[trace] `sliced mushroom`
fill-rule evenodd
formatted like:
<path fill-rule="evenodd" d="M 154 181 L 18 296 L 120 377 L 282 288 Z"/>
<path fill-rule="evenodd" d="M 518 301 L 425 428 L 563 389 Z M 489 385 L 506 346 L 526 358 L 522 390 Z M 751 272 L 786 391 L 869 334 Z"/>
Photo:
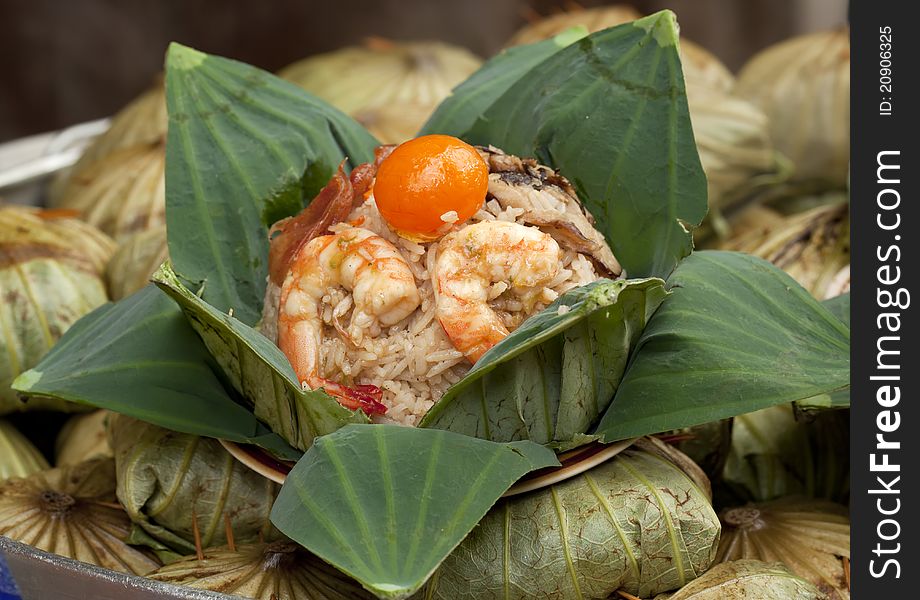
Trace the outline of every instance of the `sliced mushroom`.
<path fill-rule="evenodd" d="M 555 171 L 538 163 L 533 159 L 523 159 L 506 154 L 494 147 L 479 148 L 490 169 L 488 199 L 494 199 L 504 208 L 515 208 L 524 210 L 519 220 L 537 227 L 549 234 L 563 247 L 589 256 L 602 274 L 614 277 L 622 275 L 622 268 L 607 244 L 605 238 L 594 226 L 594 219 L 583 207 L 570 183 Z"/>

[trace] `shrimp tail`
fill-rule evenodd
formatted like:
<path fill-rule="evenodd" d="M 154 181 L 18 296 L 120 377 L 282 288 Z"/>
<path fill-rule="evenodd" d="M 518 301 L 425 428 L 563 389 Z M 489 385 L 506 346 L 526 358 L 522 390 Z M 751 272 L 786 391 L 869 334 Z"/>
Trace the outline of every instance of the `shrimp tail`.
<path fill-rule="evenodd" d="M 382 391 L 379 387 L 372 385 L 360 385 L 351 387 L 326 379 L 318 377 L 312 377 L 309 383 L 311 388 L 315 389 L 322 388 L 330 395 L 336 398 L 339 403 L 351 410 L 359 409 L 370 415 L 387 413 L 387 408 L 382 402 Z"/>

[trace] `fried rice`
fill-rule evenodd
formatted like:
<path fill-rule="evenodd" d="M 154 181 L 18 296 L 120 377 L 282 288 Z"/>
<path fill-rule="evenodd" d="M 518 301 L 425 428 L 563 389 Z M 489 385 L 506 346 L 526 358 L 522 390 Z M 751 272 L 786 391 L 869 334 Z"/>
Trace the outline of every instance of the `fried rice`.
<path fill-rule="evenodd" d="M 329 227 L 334 234 L 353 226 L 366 228 L 389 241 L 398 249 L 413 273 L 421 300 L 420 306 L 404 320 L 390 327 L 382 327 L 378 322 L 352 323 L 353 303 L 351 294 L 342 288 L 330 289 L 322 300 L 323 341 L 319 359 L 319 376 L 351 386 L 365 384 L 378 386 L 383 392 L 383 402 L 389 410 L 383 415 L 373 417 L 378 422 L 392 422 L 413 426 L 444 393 L 467 373 L 472 365 L 453 345 L 436 317 L 434 288 L 432 281 L 439 242 L 417 243 L 397 235 L 386 225 L 371 194 L 363 203 L 352 210 L 346 221 Z M 558 241 L 563 250 L 561 269 L 556 277 L 538 294 L 536 303 L 526 307 L 504 282 L 492 284 L 489 304 L 510 332 L 569 290 L 604 277 L 620 275 L 619 266 L 598 232 L 584 230 L 592 220 L 581 208 L 569 184 L 552 170 L 484 147 L 482 153 L 490 167 L 489 193 L 481 209 L 467 223 L 457 224 L 457 213 L 450 211 L 441 216 L 446 230 L 482 221 L 507 221 L 533 226 L 537 223 Z M 271 340 L 277 340 L 277 316 L 280 288 L 269 281 L 261 330 Z M 581 222 L 572 218 L 573 211 L 578 211 L 587 221 Z"/>

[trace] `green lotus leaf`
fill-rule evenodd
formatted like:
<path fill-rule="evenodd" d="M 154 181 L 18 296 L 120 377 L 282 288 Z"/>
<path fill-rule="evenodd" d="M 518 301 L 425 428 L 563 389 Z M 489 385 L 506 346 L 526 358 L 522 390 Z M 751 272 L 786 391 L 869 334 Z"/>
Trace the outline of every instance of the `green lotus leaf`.
<path fill-rule="evenodd" d="M 289 474 L 272 511 L 272 522 L 286 535 L 360 583 L 381 598 L 405 598 L 417 590 L 503 494 L 519 477 L 535 469 L 559 464 L 553 451 L 527 441 L 499 444 L 445 431 L 388 425 L 349 425 L 329 435 L 320 437 Z"/>
<path fill-rule="evenodd" d="M 547 488 L 501 500 L 439 568 L 419 597 L 426 599 L 522 600 L 536 597 L 557 600 L 576 598 L 605 600 L 618 589 L 644 598 L 680 587 L 703 573 L 714 560 L 721 526 L 705 492 L 684 471 L 654 451 L 632 447 L 585 473 Z"/>
<path fill-rule="evenodd" d="M 779 268 L 752 256 L 732 252 L 702 251 L 684 260 L 667 282 L 671 293 L 646 326 L 614 399 L 595 431 L 609 441 L 688 427 L 849 388 L 849 328 Z"/>
<path fill-rule="evenodd" d="M 295 459 L 301 455 L 256 419 L 252 413 L 232 398 L 215 373 L 211 356 L 176 304 L 154 286 L 150 286 L 117 303 L 104 305 L 78 321 L 34 368 L 20 375 L 14 382 L 14 389 L 27 396 L 55 398 L 119 412 L 175 431 L 257 444 L 282 457 Z"/>
<path fill-rule="evenodd" d="M 116 493 L 119 501 L 135 524 L 156 541 L 181 554 L 195 553 L 195 532 L 197 528 L 203 548 L 226 544 L 227 522 L 232 529 L 234 541 L 251 542 L 276 535 L 269 519 L 269 513 L 279 486 L 234 459 L 216 440 L 171 431 L 121 415 L 113 415 L 108 428 L 110 442 L 114 452 L 117 484 Z"/>
<path fill-rule="evenodd" d="M 469 131 L 479 118 L 515 84 L 525 77 L 541 63 L 567 46 L 588 35 L 587 29 L 582 26 L 574 27 L 551 38 L 537 43 L 509 48 L 488 60 L 472 75 L 453 90 L 450 96 L 444 99 L 420 131 L 420 135 L 437 133 Z"/>
<path fill-rule="evenodd" d="M 826 600 L 827 596 L 811 583 L 789 572 L 787 568 L 779 563 L 767 563 L 755 560 L 738 560 L 719 564 L 674 594 L 658 596 L 654 600 L 774 600 L 784 598 L 799 600 Z"/>
<path fill-rule="evenodd" d="M 262 334 L 230 315 L 219 312 L 209 304 L 186 289 L 167 263 L 154 276 L 155 282 L 177 302 L 232 386 L 253 408 L 255 416 L 295 447 L 304 450 L 312 444 L 315 437 L 334 431 L 347 423 L 367 423 L 367 417 L 359 411 L 348 410 L 323 391 L 303 390 L 288 360 L 283 353 Z"/>
<path fill-rule="evenodd" d="M 518 156 L 531 156 L 559 170 L 572 182 L 585 206 L 590 210 L 629 277 L 666 277 L 692 249 L 691 229 L 699 225 L 707 210 L 707 185 L 693 136 L 678 48 L 678 27 L 673 12 L 664 11 L 572 41 L 579 33 L 507 51 L 485 65 L 447 99 L 423 129 L 423 133 L 449 133 L 476 144 L 493 145 Z"/>
<path fill-rule="evenodd" d="M 803 410 L 840 409 L 850 407 L 850 386 L 846 388 L 832 392 L 797 401 L 796 406 Z M 850 292 L 822 301 L 823 305 L 849 328 L 850 324 Z"/>
<path fill-rule="evenodd" d="M 169 254 L 182 281 L 194 290 L 202 289 L 202 298 L 222 312 L 231 309 L 242 322 L 252 325 L 260 318 L 268 270 L 268 227 L 277 220 L 298 213 L 330 179 L 341 160 L 352 166 L 372 159 L 376 140 L 357 122 L 294 85 L 257 68 L 242 63 L 208 55 L 173 42 L 168 49 L 166 63 L 166 91 L 169 120 L 166 154 L 166 197 Z"/>
<path fill-rule="evenodd" d="M 647 322 L 665 297 L 664 282 L 658 279 L 640 280 L 601 280 L 570 290 L 545 309 L 529 319 L 481 358 L 462 380 L 455 384 L 424 417 L 420 426 L 444 429 L 499 442 L 525 439 L 558 447 L 567 447 L 584 441 L 584 435 L 609 405 L 625 368 L 629 354 Z"/>

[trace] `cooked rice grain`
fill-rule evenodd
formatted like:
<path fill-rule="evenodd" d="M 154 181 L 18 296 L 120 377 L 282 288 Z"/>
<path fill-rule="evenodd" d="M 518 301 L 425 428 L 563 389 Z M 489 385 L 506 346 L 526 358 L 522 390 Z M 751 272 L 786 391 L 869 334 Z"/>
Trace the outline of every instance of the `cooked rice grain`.
<path fill-rule="evenodd" d="M 371 196 L 366 202 L 352 211 L 347 222 L 334 225 L 330 231 L 339 232 L 353 226 L 360 226 L 374 232 L 394 244 L 405 259 L 415 277 L 421 300 L 420 307 L 403 321 L 382 331 L 378 323 L 352 323 L 353 305 L 350 295 L 343 290 L 330 290 L 323 300 L 324 341 L 320 353 L 320 375 L 347 385 L 371 384 L 381 388 L 388 412 L 375 420 L 414 425 L 443 394 L 466 374 L 471 366 L 448 339 L 435 314 L 435 290 L 430 279 L 435 267 L 437 243 L 422 244 L 399 237 L 389 229 L 381 217 Z M 573 288 L 596 280 L 598 276 L 591 261 L 582 254 L 565 249 L 560 271 L 547 287 L 523 298 L 510 291 L 507 282 L 496 283 L 489 289 L 490 304 L 509 329 L 514 330 L 528 317 L 544 308 L 560 295 Z M 525 210 L 512 207 L 503 208 L 496 199 L 489 199 L 469 222 L 492 220 L 516 222 Z M 276 339 L 276 320 L 279 291 L 276 286 L 269 286 L 262 329 L 270 339 Z M 456 221 L 456 212 L 450 211 L 441 216 L 447 225 Z"/>

